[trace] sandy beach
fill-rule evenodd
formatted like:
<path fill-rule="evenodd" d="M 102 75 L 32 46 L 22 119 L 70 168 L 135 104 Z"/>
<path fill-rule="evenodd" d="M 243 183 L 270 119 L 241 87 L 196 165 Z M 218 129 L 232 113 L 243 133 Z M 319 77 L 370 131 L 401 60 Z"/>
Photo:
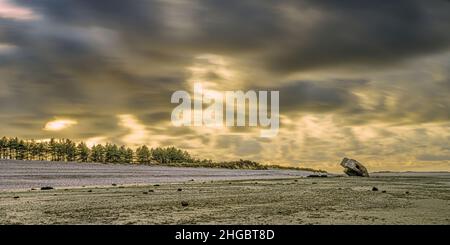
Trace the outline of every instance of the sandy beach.
<path fill-rule="evenodd" d="M 220 178 L 208 176 L 201 170 L 202 178 L 192 178 L 192 173 L 174 181 L 166 177 L 158 183 L 118 183 L 114 186 L 110 183 L 102 185 L 94 181 L 95 185 L 82 187 L 55 186 L 54 190 L 26 189 L 19 190 L 3 189 L 0 193 L 0 224 L 6 224 L 450 224 L 450 173 L 378 173 L 369 178 L 334 176 L 326 178 L 306 178 L 302 172 L 297 176 L 290 171 L 278 176 L 270 172 L 262 171 L 259 175 L 249 176 L 250 172 L 238 170 L 219 170 Z M 2 172 L 1 185 L 5 186 L 5 172 Z M 63 173 L 58 179 L 63 180 L 68 177 Z M 11 175 L 7 181 L 11 186 Z"/>

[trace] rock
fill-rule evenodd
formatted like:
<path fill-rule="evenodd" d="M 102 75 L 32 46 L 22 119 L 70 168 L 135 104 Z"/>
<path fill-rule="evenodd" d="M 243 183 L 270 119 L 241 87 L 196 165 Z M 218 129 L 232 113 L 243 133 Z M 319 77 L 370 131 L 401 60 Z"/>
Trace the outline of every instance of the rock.
<path fill-rule="evenodd" d="M 50 186 L 44 186 L 46 187 L 42 187 L 39 189 L 44 190 L 53 190 L 54 188 Z"/>
<path fill-rule="evenodd" d="M 320 175 L 316 174 L 312 174 L 307 176 L 309 178 L 324 178 L 329 176 L 326 175 Z"/>
<path fill-rule="evenodd" d="M 385 189 L 384 191 L 383 189 L 382 193 L 386 193 Z"/>
<path fill-rule="evenodd" d="M 378 188 L 376 187 L 372 187 L 372 191 L 378 191 Z"/>
<path fill-rule="evenodd" d="M 176 190 L 180 192 L 183 190 L 180 188 L 178 189 Z"/>
<path fill-rule="evenodd" d="M 184 208 L 185 207 L 189 205 L 189 203 L 185 201 L 182 201 L 181 204 Z"/>
<path fill-rule="evenodd" d="M 144 191 L 143 194 L 147 194 L 149 193 Z"/>
<path fill-rule="evenodd" d="M 343 168 L 344 166 L 344 173 L 348 175 L 348 176 L 352 176 L 369 177 L 369 174 L 367 170 L 362 164 L 357 161 L 353 159 L 344 158 L 340 164 Z"/>
<path fill-rule="evenodd" d="M 149 192 L 153 192 L 155 191 L 151 189 L 149 190 L 147 191 Z"/>
<path fill-rule="evenodd" d="M 19 199 L 21 197 L 17 196 L 12 197 L 15 199 Z"/>
<path fill-rule="evenodd" d="M 88 190 L 87 192 L 92 192 L 92 190 Z"/>
<path fill-rule="evenodd" d="M 117 184 L 113 183 L 112 186 L 117 186 Z"/>

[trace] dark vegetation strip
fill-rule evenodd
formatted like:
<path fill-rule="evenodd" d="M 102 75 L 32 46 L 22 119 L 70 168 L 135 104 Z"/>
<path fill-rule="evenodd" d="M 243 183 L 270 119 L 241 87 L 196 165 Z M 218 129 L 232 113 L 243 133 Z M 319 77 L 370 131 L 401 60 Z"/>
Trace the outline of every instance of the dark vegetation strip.
<path fill-rule="evenodd" d="M 84 142 L 76 143 L 69 139 L 51 139 L 48 141 L 26 140 L 15 137 L 9 138 L 3 136 L 0 140 L 0 159 L 27 160 L 54 161 L 63 161 L 72 162 L 76 161 L 84 163 L 91 162 L 106 163 L 156 165 L 184 167 L 226 168 L 229 169 L 245 169 L 260 170 L 275 169 L 298 170 L 326 172 L 322 170 L 316 170 L 308 168 L 290 167 L 275 165 L 268 165 L 248 160 L 244 160 L 215 162 L 209 159 L 200 159 L 192 157 L 188 152 L 174 147 L 164 147 L 150 148 L 143 145 L 134 150 L 124 145 L 118 146 L 115 144 L 108 143 L 104 145 L 100 144 L 94 145 L 90 147 Z"/>

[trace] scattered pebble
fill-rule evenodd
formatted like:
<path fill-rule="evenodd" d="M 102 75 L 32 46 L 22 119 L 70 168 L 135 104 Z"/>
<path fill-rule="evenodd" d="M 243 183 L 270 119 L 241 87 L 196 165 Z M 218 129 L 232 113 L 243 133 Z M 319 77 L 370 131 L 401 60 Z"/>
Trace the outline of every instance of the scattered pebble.
<path fill-rule="evenodd" d="M 378 191 L 378 188 L 376 187 L 372 187 L 372 191 Z"/>
<path fill-rule="evenodd" d="M 180 188 L 178 188 L 177 191 L 179 191 L 179 192 L 183 190 Z"/>
<path fill-rule="evenodd" d="M 385 189 L 384 191 L 383 189 L 382 193 L 386 193 Z"/>
<path fill-rule="evenodd" d="M 192 182 L 196 180 L 192 179 L 190 181 Z"/>
<path fill-rule="evenodd" d="M 156 187 L 161 186 L 158 184 L 153 185 Z"/>
<path fill-rule="evenodd" d="M 19 196 L 15 196 L 12 198 L 16 199 L 21 198 Z"/>
<path fill-rule="evenodd" d="M 31 191 L 37 190 L 35 188 L 31 188 Z"/>
<path fill-rule="evenodd" d="M 46 187 L 42 187 L 39 189 L 44 190 L 53 190 L 54 188 L 50 186 L 44 186 Z"/>
<path fill-rule="evenodd" d="M 406 191 L 405 194 L 410 194 L 410 192 L 408 191 Z"/>
<path fill-rule="evenodd" d="M 117 184 L 113 183 L 112 186 L 117 186 Z"/>
<path fill-rule="evenodd" d="M 184 208 L 185 207 L 189 205 L 189 203 L 185 201 L 182 201 L 181 204 Z"/>
<path fill-rule="evenodd" d="M 148 190 L 148 192 L 154 192 L 154 190 Z"/>
<path fill-rule="evenodd" d="M 87 192 L 92 192 L 92 190 L 88 190 Z"/>
<path fill-rule="evenodd" d="M 147 194 L 149 193 L 144 191 L 143 194 Z"/>

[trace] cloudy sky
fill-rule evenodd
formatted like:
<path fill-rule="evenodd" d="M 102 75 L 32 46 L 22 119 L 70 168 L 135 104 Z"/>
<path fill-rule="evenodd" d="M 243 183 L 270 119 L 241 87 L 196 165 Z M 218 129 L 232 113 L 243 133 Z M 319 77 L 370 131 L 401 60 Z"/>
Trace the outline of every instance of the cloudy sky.
<path fill-rule="evenodd" d="M 92 144 L 110 142 L 119 144 L 181 147 L 199 157 L 217 160 L 248 159 L 284 165 L 320 168 L 339 172 L 338 162 L 345 156 L 359 160 L 371 170 L 450 170 L 450 1 L 442 0 L 415 1 L 411 0 L 386 1 L 248 0 L 129 0 L 0 0 L 0 135 L 39 139 L 66 137 Z M 280 131 L 276 138 L 260 138 L 258 128 L 228 128 L 172 127 L 169 115 L 175 105 L 170 103 L 171 94 L 177 90 L 192 91 L 194 82 L 202 82 L 205 87 L 215 90 L 280 90 Z"/>

